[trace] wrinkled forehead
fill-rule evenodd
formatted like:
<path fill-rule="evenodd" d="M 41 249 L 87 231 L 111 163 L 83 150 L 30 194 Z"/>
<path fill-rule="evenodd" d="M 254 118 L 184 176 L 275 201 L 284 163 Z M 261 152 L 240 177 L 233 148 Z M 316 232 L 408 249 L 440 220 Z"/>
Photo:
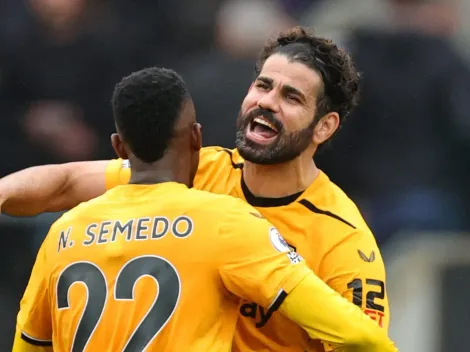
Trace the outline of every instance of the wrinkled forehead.
<path fill-rule="evenodd" d="M 274 54 L 267 59 L 262 68 L 259 77 L 267 78 L 273 82 L 273 86 L 281 88 L 284 85 L 292 86 L 302 92 L 305 96 L 315 98 L 323 86 L 321 74 L 301 62 L 293 61 L 284 55 L 280 54 Z"/>

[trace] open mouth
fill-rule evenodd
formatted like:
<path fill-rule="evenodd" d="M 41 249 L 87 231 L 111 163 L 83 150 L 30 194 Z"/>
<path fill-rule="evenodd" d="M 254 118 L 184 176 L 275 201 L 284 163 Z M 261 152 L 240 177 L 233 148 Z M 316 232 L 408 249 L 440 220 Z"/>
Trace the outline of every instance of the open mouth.
<path fill-rule="evenodd" d="M 257 142 L 261 143 L 265 143 L 269 142 L 277 137 L 279 132 L 274 125 L 262 117 L 255 117 L 250 123 L 247 130 L 247 136 L 251 139 Z"/>

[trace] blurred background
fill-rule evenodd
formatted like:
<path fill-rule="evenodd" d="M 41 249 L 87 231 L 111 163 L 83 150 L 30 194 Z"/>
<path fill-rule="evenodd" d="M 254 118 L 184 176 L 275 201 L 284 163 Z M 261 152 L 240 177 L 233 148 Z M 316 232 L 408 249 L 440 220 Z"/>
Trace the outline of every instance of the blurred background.
<path fill-rule="evenodd" d="M 178 70 L 187 81 L 195 101 L 199 119 L 204 127 L 205 145 L 234 146 L 235 118 L 253 77 L 256 55 L 268 37 L 296 24 L 312 27 L 320 34 L 331 38 L 351 52 L 364 78 L 362 104 L 350 117 L 330 147 L 316 158 L 318 165 L 356 201 L 373 230 L 386 258 L 392 319 L 390 332 L 402 352 L 440 352 L 465 349 L 470 318 L 470 189 L 470 117 L 467 105 L 470 100 L 470 0 L 138 0 L 0 0 L 0 149 L 4 151 L 0 164 L 0 176 L 34 165 L 115 157 L 108 141 L 113 128 L 110 103 L 113 85 L 130 72 L 149 66 L 165 66 Z M 0 351 L 10 351 L 18 306 L 39 246 L 56 214 L 45 214 L 35 218 L 19 219 L 0 216 Z"/>

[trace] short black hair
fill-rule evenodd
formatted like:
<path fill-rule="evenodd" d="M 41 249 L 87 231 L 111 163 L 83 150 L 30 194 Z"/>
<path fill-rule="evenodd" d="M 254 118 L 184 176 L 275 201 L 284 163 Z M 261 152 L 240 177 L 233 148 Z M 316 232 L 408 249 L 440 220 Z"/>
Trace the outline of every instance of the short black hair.
<path fill-rule="evenodd" d="M 315 35 L 312 30 L 298 26 L 288 30 L 269 40 L 261 51 L 256 64 L 256 76 L 260 73 L 266 60 L 273 54 L 280 54 L 295 62 L 300 62 L 320 73 L 323 81 L 323 92 L 317 99 L 317 110 L 316 117 L 321 117 L 330 112 L 337 112 L 340 118 L 340 127 L 347 116 L 358 104 L 360 92 L 360 75 L 357 70 L 350 55 L 345 51 L 341 49 L 329 39 Z"/>
<path fill-rule="evenodd" d="M 191 97 L 184 81 L 181 76 L 171 69 L 151 67 L 133 73 L 123 78 L 115 87 L 112 98 L 112 106 L 116 127 L 119 133 L 137 158 L 146 163 L 155 162 L 163 157 L 173 136 L 175 124 L 179 118 L 181 110 L 185 101 Z"/>

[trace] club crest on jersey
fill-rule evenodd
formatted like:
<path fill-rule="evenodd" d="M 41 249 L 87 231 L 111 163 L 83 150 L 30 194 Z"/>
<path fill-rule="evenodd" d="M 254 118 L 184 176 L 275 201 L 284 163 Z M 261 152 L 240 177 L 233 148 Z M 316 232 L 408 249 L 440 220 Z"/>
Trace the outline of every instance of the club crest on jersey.
<path fill-rule="evenodd" d="M 271 241 L 276 250 L 280 252 L 290 252 L 291 250 L 286 242 L 276 228 L 272 227 L 269 232 L 270 238 Z"/>

